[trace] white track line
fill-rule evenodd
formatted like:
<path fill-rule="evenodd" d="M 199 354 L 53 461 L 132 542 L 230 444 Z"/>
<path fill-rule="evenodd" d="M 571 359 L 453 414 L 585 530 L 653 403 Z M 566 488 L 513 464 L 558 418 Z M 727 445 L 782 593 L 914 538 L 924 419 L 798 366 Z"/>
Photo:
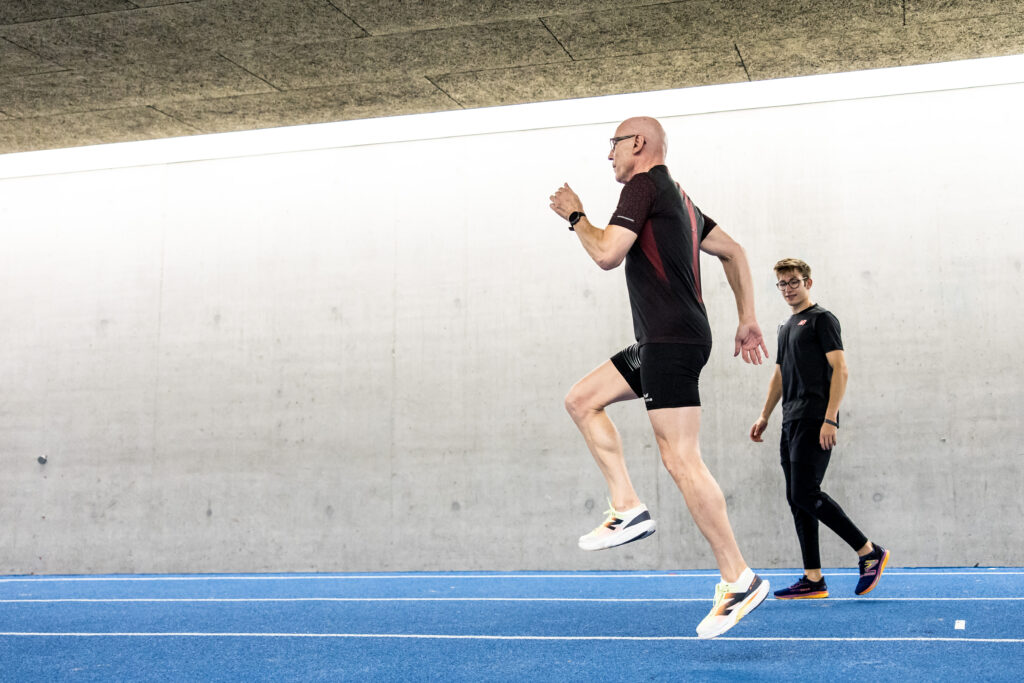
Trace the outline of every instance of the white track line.
<path fill-rule="evenodd" d="M 561 636 L 418 634 L 313 633 L 165 632 L 146 632 L 142 633 L 122 632 L 0 632 L 0 637 L 28 637 L 51 638 L 69 637 L 82 638 L 117 637 L 126 638 L 304 638 L 460 640 L 543 641 L 692 641 L 700 640 L 695 636 Z M 1004 643 L 1017 644 L 1024 643 L 1024 638 L 963 638 L 941 637 L 731 637 L 725 636 L 714 639 L 720 641 L 790 642 L 945 642 L 968 643 Z"/>
<path fill-rule="evenodd" d="M 313 597 L 295 597 L 291 598 L 34 598 L 0 599 L 0 604 L 96 603 L 267 603 L 336 602 L 340 603 L 357 602 L 371 603 L 378 602 L 556 602 L 579 603 L 656 603 L 709 602 L 709 598 L 567 598 L 523 597 Z M 894 601 L 909 602 L 1011 601 L 1024 601 L 1024 597 L 893 597 L 857 598 L 840 597 L 824 599 L 802 600 L 797 602 L 815 603 L 840 601 L 863 602 L 890 602 Z"/>
<path fill-rule="evenodd" d="M 37 576 L 0 578 L 0 583 L 29 582 L 126 582 L 229 581 L 313 581 L 336 580 L 404 580 L 439 579 L 450 580 L 511 579 L 542 579 L 546 580 L 567 579 L 579 580 L 586 579 L 648 579 L 652 578 L 669 579 L 707 578 L 721 579 L 718 573 L 702 573 L 698 574 L 501 574 L 484 575 L 470 574 L 384 574 L 380 575 L 368 574 L 348 575 L 344 574 L 308 575 L 200 575 L 178 576 L 79 576 L 63 577 Z M 950 572 L 935 571 L 927 572 L 909 572 L 889 569 L 885 573 L 890 576 L 1024 576 L 1024 571 L 988 571 L 980 569 L 976 571 Z M 758 572 L 763 577 L 794 576 L 798 570 L 786 572 Z M 828 572 L 829 577 L 842 576 L 860 576 L 855 572 Z"/>

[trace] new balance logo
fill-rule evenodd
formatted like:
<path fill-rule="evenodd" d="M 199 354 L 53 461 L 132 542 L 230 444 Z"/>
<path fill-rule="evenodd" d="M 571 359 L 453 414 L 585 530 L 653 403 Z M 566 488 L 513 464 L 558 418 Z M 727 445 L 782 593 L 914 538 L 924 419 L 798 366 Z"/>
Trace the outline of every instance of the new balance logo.
<path fill-rule="evenodd" d="M 726 596 L 721 609 L 721 614 L 728 614 L 740 604 L 741 600 L 746 594 L 730 594 Z"/>

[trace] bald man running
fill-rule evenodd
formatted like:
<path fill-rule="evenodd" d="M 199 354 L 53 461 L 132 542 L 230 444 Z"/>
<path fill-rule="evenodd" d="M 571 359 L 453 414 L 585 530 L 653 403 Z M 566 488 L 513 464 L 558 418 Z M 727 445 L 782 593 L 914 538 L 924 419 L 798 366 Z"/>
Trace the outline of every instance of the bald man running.
<path fill-rule="evenodd" d="M 610 404 L 643 396 L 664 464 L 683 495 L 693 519 L 709 543 L 721 575 L 711 611 L 696 628 L 699 638 L 712 638 L 725 632 L 764 600 L 770 586 L 747 567 L 732 532 L 723 493 L 702 460 L 698 443 L 701 411 L 697 379 L 711 352 L 711 333 L 702 297 L 698 249 L 720 258 L 740 313 L 734 351 L 747 363 L 760 364 L 768 351 L 755 317 L 752 282 L 744 250 L 696 206 L 672 178 L 664 164 L 667 146 L 664 130 L 656 119 L 640 117 L 626 120 L 617 127 L 609 155 L 616 180 L 625 185 L 608 226 L 600 229 L 588 221 L 579 198 L 567 183 L 551 196 L 551 209 L 569 222 L 587 253 L 604 270 L 614 269 L 625 260 L 627 284 L 637 343 L 621 351 L 580 380 L 569 392 L 565 405 L 609 485 L 611 508 L 604 523 L 578 540 L 584 550 L 606 549 L 646 537 L 655 532 L 655 522 L 631 485 L 618 432 L 604 410 Z"/>

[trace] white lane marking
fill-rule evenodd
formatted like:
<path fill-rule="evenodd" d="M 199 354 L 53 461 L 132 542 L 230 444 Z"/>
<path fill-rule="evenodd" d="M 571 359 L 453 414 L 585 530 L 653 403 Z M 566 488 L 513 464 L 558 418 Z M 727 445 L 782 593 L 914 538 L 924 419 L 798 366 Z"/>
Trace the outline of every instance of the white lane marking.
<path fill-rule="evenodd" d="M 135 638 L 309 638 L 467 640 L 545 641 L 697 641 L 697 636 L 545 636 L 511 635 L 352 633 L 256 633 L 234 632 L 14 632 L 0 632 L 0 637 L 25 637 L 56 638 L 65 637 L 88 638 L 110 637 Z M 1024 643 L 1024 638 L 963 638 L 941 637 L 735 637 L 721 636 L 714 640 L 721 641 L 786 642 L 947 642 L 970 643 Z"/>
<path fill-rule="evenodd" d="M 360 580 L 393 580 L 422 579 L 464 580 L 471 579 L 548 579 L 635 578 L 711 578 L 720 579 L 720 574 L 632 574 L 620 575 L 614 574 L 570 575 L 518 574 L 483 575 L 434 574 L 328 575 L 298 575 L 294 576 L 274 575 L 217 575 L 161 576 L 81 576 L 59 577 L 42 576 L 28 577 L 10 577 L 0 578 L 0 583 L 25 582 L 149 582 L 166 581 L 170 582 L 185 581 L 293 581 Z M 886 573 L 892 574 L 892 569 Z"/>
<path fill-rule="evenodd" d="M 367 574 L 283 575 L 198 575 L 176 576 L 74 576 L 64 577 L 42 576 L 10 577 L 0 578 L 0 583 L 31 582 L 124 582 L 229 581 L 313 581 L 336 580 L 389 580 L 434 579 L 457 580 L 500 579 L 542 579 L 546 580 L 565 579 L 581 580 L 592 579 L 648 579 L 652 578 L 669 579 L 707 578 L 721 579 L 718 573 L 685 574 L 503 574 L 481 575 L 441 574 Z M 991 571 L 980 569 L 976 571 L 944 572 L 940 571 L 918 572 L 887 569 L 886 576 L 1024 576 L 1024 571 Z M 796 571 L 777 572 L 757 572 L 762 577 L 786 577 L 795 575 Z M 828 577 L 843 576 L 860 576 L 856 571 L 829 572 Z"/>
<path fill-rule="evenodd" d="M 965 630 L 966 622 L 965 620 L 956 620 L 955 623 L 955 629 L 958 630 Z"/>
<path fill-rule="evenodd" d="M 612 603 L 631 602 L 710 602 L 710 598 L 568 598 L 496 597 L 383 597 L 379 598 L 361 597 L 297 597 L 295 598 L 84 598 L 24 599 L 0 599 L 0 604 L 21 603 L 167 603 L 191 602 L 204 603 L 265 602 L 269 603 L 282 602 L 586 602 L 608 602 Z"/>
<path fill-rule="evenodd" d="M 548 597 L 301 597 L 279 598 L 187 598 L 34 598 L 0 599 L 0 604 L 77 603 L 275 603 L 298 602 L 564 602 L 589 603 L 647 603 L 710 602 L 710 598 L 570 598 Z M 1024 597 L 945 597 L 841 598 L 815 600 L 785 601 L 789 602 L 810 603 L 843 601 L 860 602 L 889 602 L 893 601 L 910 602 L 1008 601 L 1024 601 Z"/>

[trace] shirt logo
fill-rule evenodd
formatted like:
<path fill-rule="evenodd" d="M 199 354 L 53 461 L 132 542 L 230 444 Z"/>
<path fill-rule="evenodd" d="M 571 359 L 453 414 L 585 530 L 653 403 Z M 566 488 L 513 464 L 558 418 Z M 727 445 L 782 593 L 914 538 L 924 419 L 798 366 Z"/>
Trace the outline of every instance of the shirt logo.
<path fill-rule="evenodd" d="M 798 326 L 802 326 L 806 324 L 807 320 L 808 319 L 802 319 L 798 324 Z"/>
<path fill-rule="evenodd" d="M 649 403 L 653 402 L 653 399 L 648 395 L 650 394 L 646 393 L 643 396 L 645 403 Z"/>

